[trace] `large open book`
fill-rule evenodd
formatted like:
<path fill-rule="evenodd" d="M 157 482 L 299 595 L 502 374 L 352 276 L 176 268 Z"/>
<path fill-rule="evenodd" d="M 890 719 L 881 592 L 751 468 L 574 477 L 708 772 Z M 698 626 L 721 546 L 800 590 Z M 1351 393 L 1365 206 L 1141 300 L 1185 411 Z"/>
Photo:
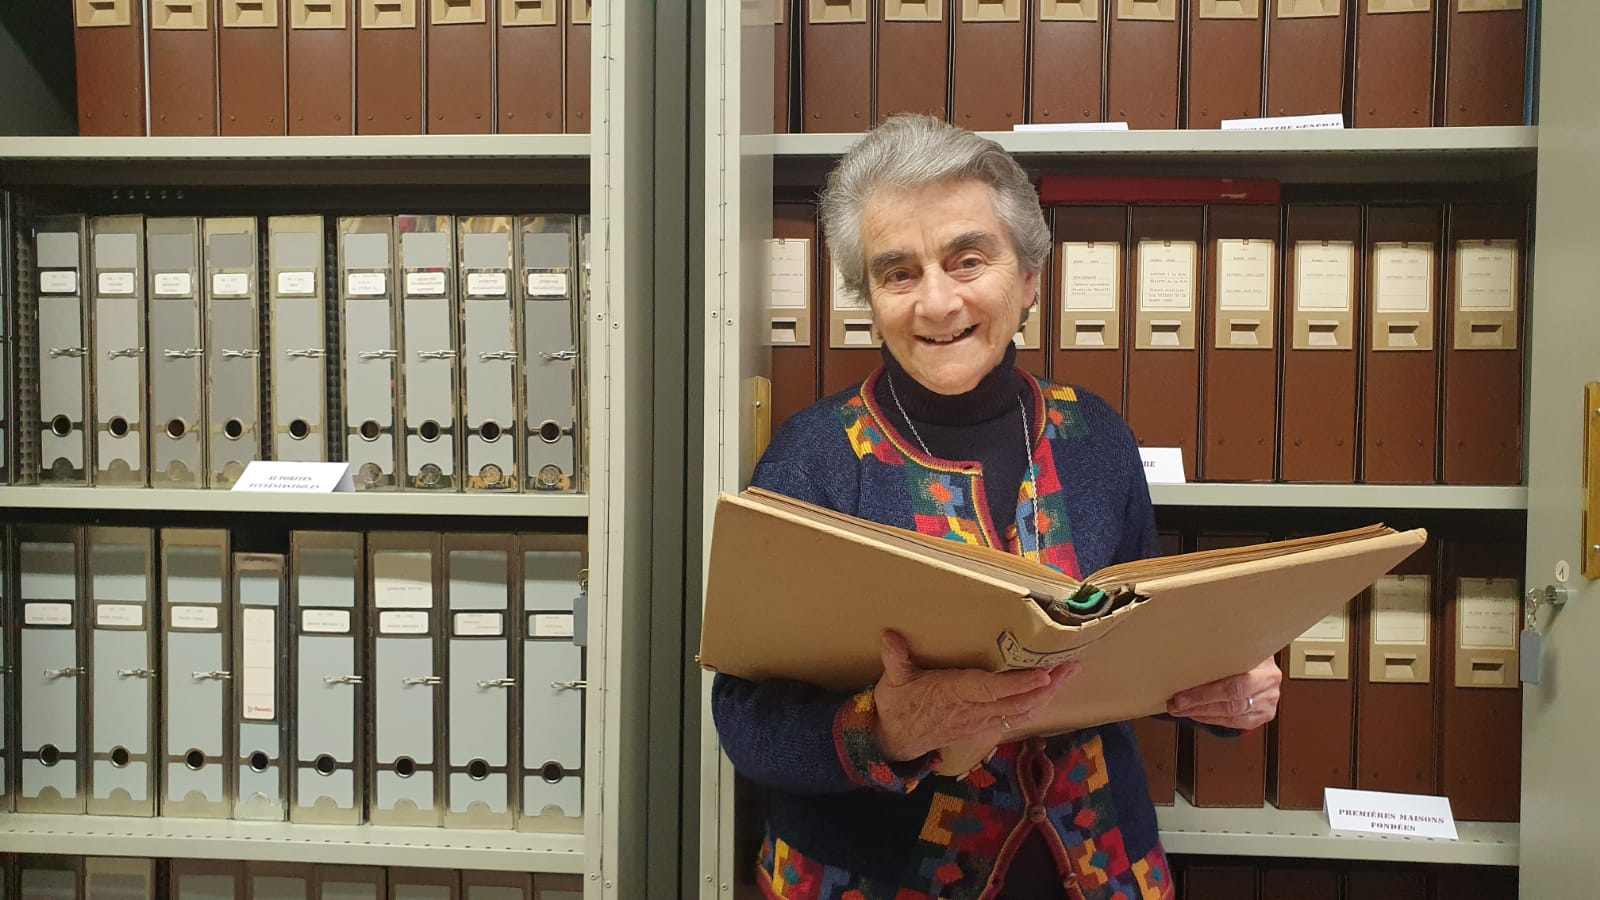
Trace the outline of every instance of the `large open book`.
<path fill-rule="evenodd" d="M 1287 541 L 1143 560 L 1106 568 L 1079 581 L 1017 556 L 872 523 L 757 489 L 718 499 L 699 657 L 702 667 L 751 680 L 793 679 L 840 691 L 863 689 L 881 676 L 880 635 L 891 628 L 905 636 L 919 665 L 930 668 L 969 667 L 995 671 L 1078 660 L 1083 666 L 1049 708 L 1015 731 L 1017 740 L 1163 712 L 1167 698 L 1188 688 L 1251 669 L 1364 590 L 1426 541 L 1423 530 L 1400 532 L 1380 526 Z M 959 775 L 981 762 L 993 747 L 946 747 L 940 772 Z"/>

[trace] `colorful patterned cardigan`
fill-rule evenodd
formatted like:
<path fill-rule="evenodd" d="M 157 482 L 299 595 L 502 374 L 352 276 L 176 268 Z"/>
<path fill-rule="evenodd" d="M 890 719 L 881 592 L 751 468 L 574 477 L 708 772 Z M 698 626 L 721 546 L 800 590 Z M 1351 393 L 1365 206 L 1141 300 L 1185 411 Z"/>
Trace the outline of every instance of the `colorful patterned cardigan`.
<path fill-rule="evenodd" d="M 1126 722 L 1002 746 L 986 765 L 962 780 L 933 775 L 934 755 L 900 764 L 884 760 L 873 736 L 875 713 L 870 686 L 851 697 L 788 681 L 755 683 L 720 675 L 714 683 L 713 710 L 723 747 L 739 772 L 769 789 L 768 831 L 757 874 L 767 897 L 837 900 L 908 900 L 991 897 L 999 891 L 1010 860 L 1033 831 L 1040 829 L 1069 896 L 1089 900 L 1171 900 L 1174 894 L 1137 745 Z M 1111 564 L 1156 554 L 1154 518 L 1136 443 L 1122 419 L 1096 396 L 1028 378 L 1037 476 L 1023 481 L 1013 533 L 990 522 L 979 468 L 928 457 L 894 427 L 873 398 L 878 372 L 863 385 L 807 408 L 784 424 L 756 469 L 753 484 L 839 511 L 934 536 L 1040 555 L 1045 563 L 1075 577 Z M 1039 486 L 1038 537 L 1033 531 L 1031 482 Z"/>

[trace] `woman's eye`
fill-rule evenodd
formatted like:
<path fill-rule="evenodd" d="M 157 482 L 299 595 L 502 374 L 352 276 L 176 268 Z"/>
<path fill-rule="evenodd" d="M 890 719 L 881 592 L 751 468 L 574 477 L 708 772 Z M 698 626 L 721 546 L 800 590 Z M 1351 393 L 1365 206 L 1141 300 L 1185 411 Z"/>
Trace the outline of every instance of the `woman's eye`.
<path fill-rule="evenodd" d="M 959 263 L 962 268 L 975 268 L 981 264 L 981 259 L 975 256 L 963 258 Z"/>

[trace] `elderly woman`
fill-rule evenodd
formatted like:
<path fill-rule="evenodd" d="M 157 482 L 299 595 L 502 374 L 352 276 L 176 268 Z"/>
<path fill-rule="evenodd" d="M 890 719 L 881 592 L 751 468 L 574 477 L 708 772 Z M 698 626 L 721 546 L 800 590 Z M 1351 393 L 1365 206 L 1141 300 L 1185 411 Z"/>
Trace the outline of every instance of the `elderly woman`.
<path fill-rule="evenodd" d="M 829 179 L 822 198 L 823 228 L 846 285 L 868 298 L 884 345 L 883 365 L 862 384 L 803 410 L 784 425 L 756 469 L 754 484 L 848 514 L 946 539 L 1001 548 L 1076 577 L 1111 564 L 1156 554 L 1154 517 L 1135 440 L 1118 414 L 1093 394 L 1036 379 L 1014 367 L 1014 336 L 1035 302 L 1050 238 L 1034 189 L 1020 166 L 994 142 L 925 116 L 891 117 L 849 150 Z M 724 749 L 740 773 L 770 789 L 770 811 L 758 878 L 769 897 L 840 900 L 932 898 L 1171 898 L 1175 894 L 1134 736 L 1125 722 L 1008 744 L 1007 731 L 1049 702 L 1076 671 L 1073 662 L 1049 671 L 925 670 L 912 647 L 893 632 L 882 638 L 883 676 L 851 696 L 792 682 L 752 683 L 721 675 L 714 685 L 714 713 Z M 1270 660 L 1253 670 L 1173 697 L 1168 713 L 1221 728 L 1259 728 L 1275 715 L 1281 673 Z M 940 747 L 973 738 L 1000 745 L 985 765 L 961 779 L 932 775 Z"/>

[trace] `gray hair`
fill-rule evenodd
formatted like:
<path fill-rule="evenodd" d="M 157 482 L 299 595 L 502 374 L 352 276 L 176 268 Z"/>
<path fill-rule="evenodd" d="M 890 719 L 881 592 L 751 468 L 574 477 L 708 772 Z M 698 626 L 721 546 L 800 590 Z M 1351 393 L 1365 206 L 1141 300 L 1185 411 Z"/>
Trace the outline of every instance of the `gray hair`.
<path fill-rule="evenodd" d="M 821 195 L 820 214 L 829 251 L 847 289 L 867 299 L 865 253 L 861 236 L 865 207 L 874 191 L 881 189 L 915 189 L 945 181 L 975 180 L 991 187 L 996 214 L 1005 225 L 1025 272 L 1039 272 L 1050 251 L 1051 236 L 1040 208 L 1037 194 L 1025 171 L 998 143 L 927 115 L 903 114 L 888 118 L 847 151 L 829 176 Z"/>

